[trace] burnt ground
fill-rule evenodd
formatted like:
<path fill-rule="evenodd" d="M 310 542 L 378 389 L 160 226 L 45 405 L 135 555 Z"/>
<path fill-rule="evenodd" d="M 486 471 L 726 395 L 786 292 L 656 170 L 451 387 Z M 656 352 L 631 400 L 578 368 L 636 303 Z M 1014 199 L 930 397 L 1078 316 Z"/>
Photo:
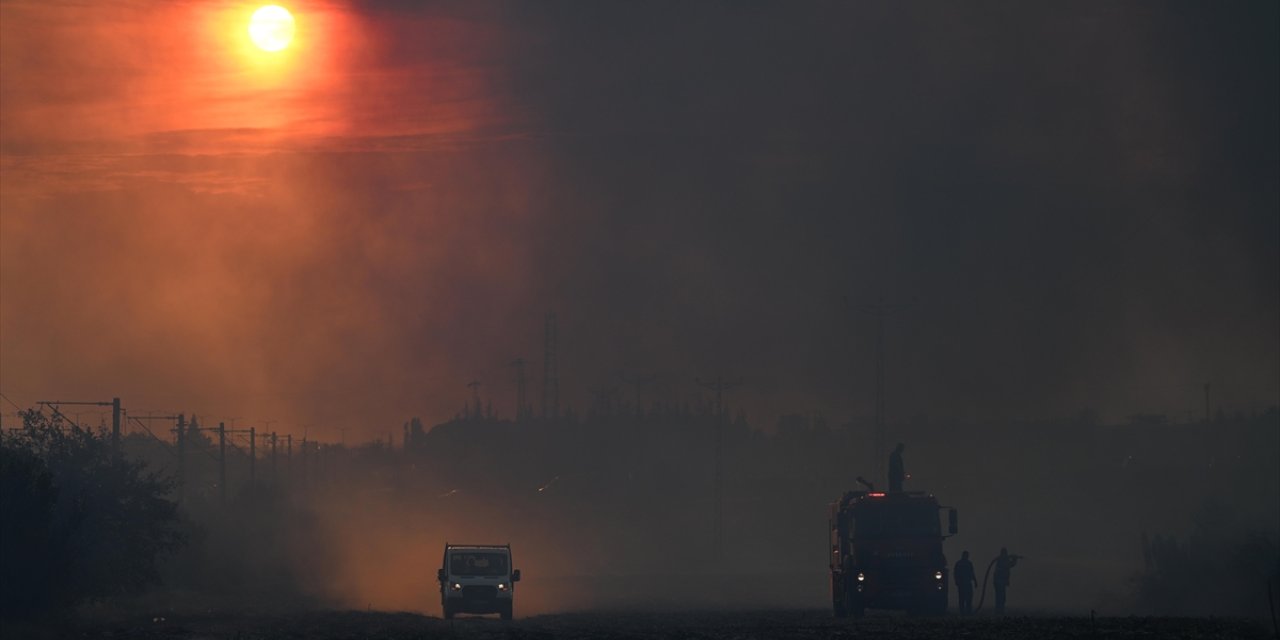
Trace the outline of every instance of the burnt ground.
<path fill-rule="evenodd" d="M 1105 618 L 1037 616 L 912 618 L 900 616 L 870 616 L 861 620 L 834 620 L 826 610 L 781 610 L 730 612 L 592 612 L 540 615 L 505 623 L 496 619 L 460 617 L 452 622 L 416 614 L 346 611 L 322 611 L 282 614 L 205 614 L 106 621 L 80 620 L 6 626 L 4 637 L 183 640 L 327 639 L 387 638 L 392 639 L 437 638 L 538 640 L 558 638 L 579 639 L 684 638 L 715 640 L 850 638 L 946 639 L 1079 638 L 1114 640 L 1130 638 L 1265 639 L 1273 635 L 1262 622 L 1238 619 L 1141 617 Z"/>

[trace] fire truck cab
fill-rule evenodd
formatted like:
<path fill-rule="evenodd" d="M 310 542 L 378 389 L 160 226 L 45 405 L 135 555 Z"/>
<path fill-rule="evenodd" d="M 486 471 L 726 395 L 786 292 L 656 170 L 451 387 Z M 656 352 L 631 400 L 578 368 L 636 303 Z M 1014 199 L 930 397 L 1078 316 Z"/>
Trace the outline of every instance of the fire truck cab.
<path fill-rule="evenodd" d="M 948 536 L 958 532 L 956 509 L 941 506 L 933 495 L 923 492 L 896 492 L 850 491 L 830 506 L 830 535 L 829 546 L 833 610 L 836 617 L 861 617 L 867 609 L 895 609 L 918 613 L 942 614 L 947 610 L 949 571 L 942 545 L 946 536 L 942 534 L 939 511 L 948 509 Z"/>

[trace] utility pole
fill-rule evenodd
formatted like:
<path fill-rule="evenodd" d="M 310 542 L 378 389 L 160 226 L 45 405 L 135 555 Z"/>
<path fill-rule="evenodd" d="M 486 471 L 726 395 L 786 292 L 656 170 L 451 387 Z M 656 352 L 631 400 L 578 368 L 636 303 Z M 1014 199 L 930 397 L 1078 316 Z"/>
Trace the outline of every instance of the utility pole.
<path fill-rule="evenodd" d="M 184 414 L 178 414 L 177 420 L 176 431 L 178 482 L 179 502 L 181 502 L 185 495 L 185 438 L 186 424 Z"/>
<path fill-rule="evenodd" d="M 483 415 L 482 411 L 480 398 L 478 390 L 482 383 L 477 380 L 473 380 L 465 385 L 472 390 L 474 411 L 472 416 L 477 420 L 482 419 Z"/>
<path fill-rule="evenodd" d="M 225 455 L 226 439 L 226 432 L 225 423 L 220 422 L 218 427 L 219 443 L 219 485 L 221 502 L 225 505 L 226 499 L 226 459 Z"/>
<path fill-rule="evenodd" d="M 723 442 L 724 416 L 723 393 L 743 384 L 741 380 L 725 381 L 721 376 L 717 376 L 714 382 L 704 382 L 699 379 L 695 379 L 696 384 L 716 392 L 716 420 L 714 498 L 715 507 L 713 531 L 713 542 L 717 563 L 720 564 L 723 558 Z"/>
<path fill-rule="evenodd" d="M 300 448 L 302 473 L 301 479 L 303 488 L 309 488 L 310 476 L 310 469 L 308 457 L 308 442 L 307 435 L 304 433 Z"/>
<path fill-rule="evenodd" d="M 121 401 L 119 397 L 114 397 L 111 402 L 112 410 L 112 447 L 114 451 L 119 452 L 121 437 Z"/>
<path fill-rule="evenodd" d="M 643 409 L 641 392 L 643 386 L 654 382 L 657 378 L 657 374 L 638 374 L 631 378 L 619 373 L 619 378 L 624 382 L 634 385 L 635 389 L 635 403 L 637 417 L 643 417 Z"/>
<path fill-rule="evenodd" d="M 251 489 L 256 488 L 256 431 L 254 427 L 250 427 L 249 432 L 250 454 L 249 453 L 250 473 L 250 485 Z"/>
<path fill-rule="evenodd" d="M 311 479 L 311 467 L 312 463 L 309 458 L 308 448 L 309 436 L 309 424 L 302 425 L 304 432 L 301 444 L 302 484 L 303 488 L 309 488 Z"/>
<path fill-rule="evenodd" d="M 525 369 L 525 362 L 523 358 L 517 357 L 508 364 L 516 368 L 517 388 L 516 413 L 516 422 L 524 422 L 528 417 Z"/>
<path fill-rule="evenodd" d="M 555 313 L 548 313 L 545 318 L 544 331 L 544 365 L 542 411 L 543 418 L 557 419 L 559 415 L 558 341 L 558 335 L 557 318 Z"/>

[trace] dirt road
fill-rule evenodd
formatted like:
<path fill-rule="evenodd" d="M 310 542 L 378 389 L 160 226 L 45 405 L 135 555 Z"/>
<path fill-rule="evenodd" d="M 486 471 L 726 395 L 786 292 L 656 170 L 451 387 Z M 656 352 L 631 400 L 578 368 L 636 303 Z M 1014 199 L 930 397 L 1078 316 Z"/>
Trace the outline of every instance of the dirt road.
<path fill-rule="evenodd" d="M 8 628 L 17 634 L 9 637 L 62 638 L 138 638 L 160 640 L 354 639 L 359 638 L 417 639 L 440 638 L 526 640 L 574 639 L 611 640 L 650 638 L 687 638 L 713 640 L 854 638 L 951 639 L 1077 638 L 1118 640 L 1127 638 L 1266 639 L 1271 633 L 1260 623 L 1247 620 L 1175 618 L 1086 618 L 1024 616 L 963 618 L 911 618 L 900 616 L 870 616 L 861 620 L 834 620 L 826 610 L 793 611 L 695 612 L 591 612 L 535 616 L 506 623 L 495 619 L 461 617 L 451 622 L 410 613 L 351 612 L 318 612 L 260 615 L 181 615 L 102 622 L 85 621 L 49 623 Z"/>

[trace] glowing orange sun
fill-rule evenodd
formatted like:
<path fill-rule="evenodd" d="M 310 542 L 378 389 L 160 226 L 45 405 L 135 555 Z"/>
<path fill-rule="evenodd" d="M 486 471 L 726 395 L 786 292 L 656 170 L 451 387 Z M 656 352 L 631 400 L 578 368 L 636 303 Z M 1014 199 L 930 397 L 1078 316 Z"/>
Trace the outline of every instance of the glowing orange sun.
<path fill-rule="evenodd" d="M 285 8 L 275 5 L 266 5 L 255 11 L 250 20 L 248 32 L 251 39 L 256 46 L 265 51 L 272 52 L 279 51 L 287 47 L 293 37 L 295 28 L 294 18 Z"/>

